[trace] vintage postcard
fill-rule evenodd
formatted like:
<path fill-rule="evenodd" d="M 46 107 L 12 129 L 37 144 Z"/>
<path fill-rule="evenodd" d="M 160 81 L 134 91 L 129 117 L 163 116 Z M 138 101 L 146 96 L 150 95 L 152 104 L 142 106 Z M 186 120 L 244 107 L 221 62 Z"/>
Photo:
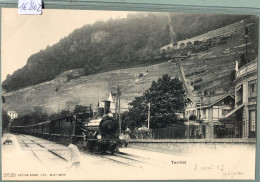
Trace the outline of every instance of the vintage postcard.
<path fill-rule="evenodd" d="M 246 180 L 255 179 L 257 111 L 257 80 L 259 17 L 252 15 L 199 14 L 195 13 L 111 11 L 44 9 L 41 15 L 19 15 L 16 8 L 3 8 L 1 18 L 1 69 L 2 85 L 2 180 L 167 180 L 214 179 L 223 180 L 227 179 Z"/>

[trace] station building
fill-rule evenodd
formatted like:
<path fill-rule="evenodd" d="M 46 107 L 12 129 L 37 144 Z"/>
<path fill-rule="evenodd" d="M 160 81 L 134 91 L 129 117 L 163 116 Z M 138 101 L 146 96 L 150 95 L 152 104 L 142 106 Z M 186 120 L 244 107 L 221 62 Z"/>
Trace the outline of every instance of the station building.
<path fill-rule="evenodd" d="M 234 82 L 235 84 L 235 108 L 231 112 L 226 115 L 224 119 L 232 118 L 234 120 L 242 123 L 242 137 L 245 138 L 255 138 L 256 136 L 257 118 L 257 59 L 255 59 L 255 60 L 248 63 L 239 68 L 236 73 L 236 77 Z"/>

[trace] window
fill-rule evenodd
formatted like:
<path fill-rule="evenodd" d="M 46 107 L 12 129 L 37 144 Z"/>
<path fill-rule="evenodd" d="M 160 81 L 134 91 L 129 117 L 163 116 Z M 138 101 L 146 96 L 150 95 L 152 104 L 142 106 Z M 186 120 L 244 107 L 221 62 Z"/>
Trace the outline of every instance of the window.
<path fill-rule="evenodd" d="M 236 95 L 236 104 L 239 105 L 243 103 L 243 85 L 240 85 L 237 90 Z"/>
<path fill-rule="evenodd" d="M 222 112 L 222 116 L 226 116 L 224 115 L 228 114 L 229 110 L 223 109 Z"/>
<path fill-rule="evenodd" d="M 249 114 L 250 126 L 250 131 L 256 131 L 256 111 L 255 110 L 251 110 L 250 112 L 249 110 Z"/>
<path fill-rule="evenodd" d="M 203 110 L 203 114 L 205 117 L 206 113 L 206 109 Z"/>
<path fill-rule="evenodd" d="M 257 80 L 253 80 L 248 82 L 249 88 L 249 98 L 253 98 L 257 96 Z"/>

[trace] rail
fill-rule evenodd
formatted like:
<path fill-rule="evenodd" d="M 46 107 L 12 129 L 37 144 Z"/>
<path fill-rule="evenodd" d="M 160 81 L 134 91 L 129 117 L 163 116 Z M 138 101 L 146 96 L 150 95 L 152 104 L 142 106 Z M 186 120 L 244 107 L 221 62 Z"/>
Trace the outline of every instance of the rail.
<path fill-rule="evenodd" d="M 181 81 L 183 82 L 185 91 L 187 95 L 190 94 L 189 86 L 187 85 L 187 81 L 185 75 L 185 74 L 182 67 L 181 60 L 187 58 L 185 57 L 178 57 L 175 59 L 176 63 L 176 64 L 178 68 L 180 77 L 181 77 Z"/>

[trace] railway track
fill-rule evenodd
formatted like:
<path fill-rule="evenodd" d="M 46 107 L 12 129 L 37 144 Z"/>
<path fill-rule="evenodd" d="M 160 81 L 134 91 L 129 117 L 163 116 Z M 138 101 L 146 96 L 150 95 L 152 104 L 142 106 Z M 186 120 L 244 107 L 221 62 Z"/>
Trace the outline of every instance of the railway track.
<path fill-rule="evenodd" d="M 132 167 L 136 168 L 140 168 L 141 167 L 145 164 L 146 165 L 150 163 L 144 162 L 146 161 L 136 159 L 137 156 L 136 155 L 128 154 L 123 152 L 119 152 L 114 155 L 110 154 L 105 154 L 101 155 L 101 157 L 107 159 L 116 163 L 122 164 L 123 165 Z M 144 159 L 143 157 L 142 159 Z"/>
<path fill-rule="evenodd" d="M 65 166 L 68 161 L 68 160 L 59 154 L 52 150 L 45 147 L 39 143 L 34 141 L 27 137 L 23 135 L 18 135 L 18 139 L 21 144 L 20 147 L 21 145 L 22 150 L 30 150 L 33 154 L 44 166 L 48 168 L 52 168 L 56 166 Z"/>
<path fill-rule="evenodd" d="M 20 136 L 18 136 L 20 140 L 34 155 L 44 166 L 50 168 L 48 167 L 52 166 L 52 168 L 58 168 L 58 169 L 62 168 L 63 171 L 65 171 L 69 170 L 69 167 L 66 167 L 68 162 L 67 156 L 64 155 L 68 154 L 67 148 L 58 149 L 56 148 L 55 150 L 47 147 L 40 143 L 39 143 L 32 139 L 24 135 L 22 135 Z M 87 171 L 81 168 L 80 169 L 81 171 L 85 173 L 87 172 L 88 173 Z M 37 149 L 35 146 L 35 145 L 38 147 Z M 21 136 L 22 137 L 24 138 L 22 140 Z M 43 152 L 40 151 L 45 151 Z"/>
<path fill-rule="evenodd" d="M 65 156 L 67 152 L 64 150 L 68 149 L 64 146 L 64 148 L 60 148 L 60 146 L 55 148 L 55 144 L 51 145 L 53 147 L 48 147 L 49 143 L 43 142 L 45 141 L 38 142 L 33 138 L 23 135 L 17 135 L 23 148 L 30 149 L 33 154 L 40 162 L 46 166 L 48 166 L 51 164 L 48 164 L 50 160 L 47 159 L 52 159 L 53 163 L 55 163 L 56 166 L 59 165 L 63 166 L 67 164 L 68 160 L 66 156 Z M 148 163 L 141 160 L 144 158 L 140 158 L 140 156 L 129 154 L 123 152 L 119 152 L 114 155 L 108 154 L 108 153 L 101 155 L 95 155 L 94 153 L 95 156 L 103 158 L 118 164 L 138 168 L 144 164 L 148 164 Z M 85 151 L 81 151 L 81 152 L 86 153 L 91 155 L 92 154 Z M 43 139 L 38 138 L 41 140 Z M 138 156 L 140 159 L 139 161 Z M 48 153 L 48 155 L 45 154 Z"/>

